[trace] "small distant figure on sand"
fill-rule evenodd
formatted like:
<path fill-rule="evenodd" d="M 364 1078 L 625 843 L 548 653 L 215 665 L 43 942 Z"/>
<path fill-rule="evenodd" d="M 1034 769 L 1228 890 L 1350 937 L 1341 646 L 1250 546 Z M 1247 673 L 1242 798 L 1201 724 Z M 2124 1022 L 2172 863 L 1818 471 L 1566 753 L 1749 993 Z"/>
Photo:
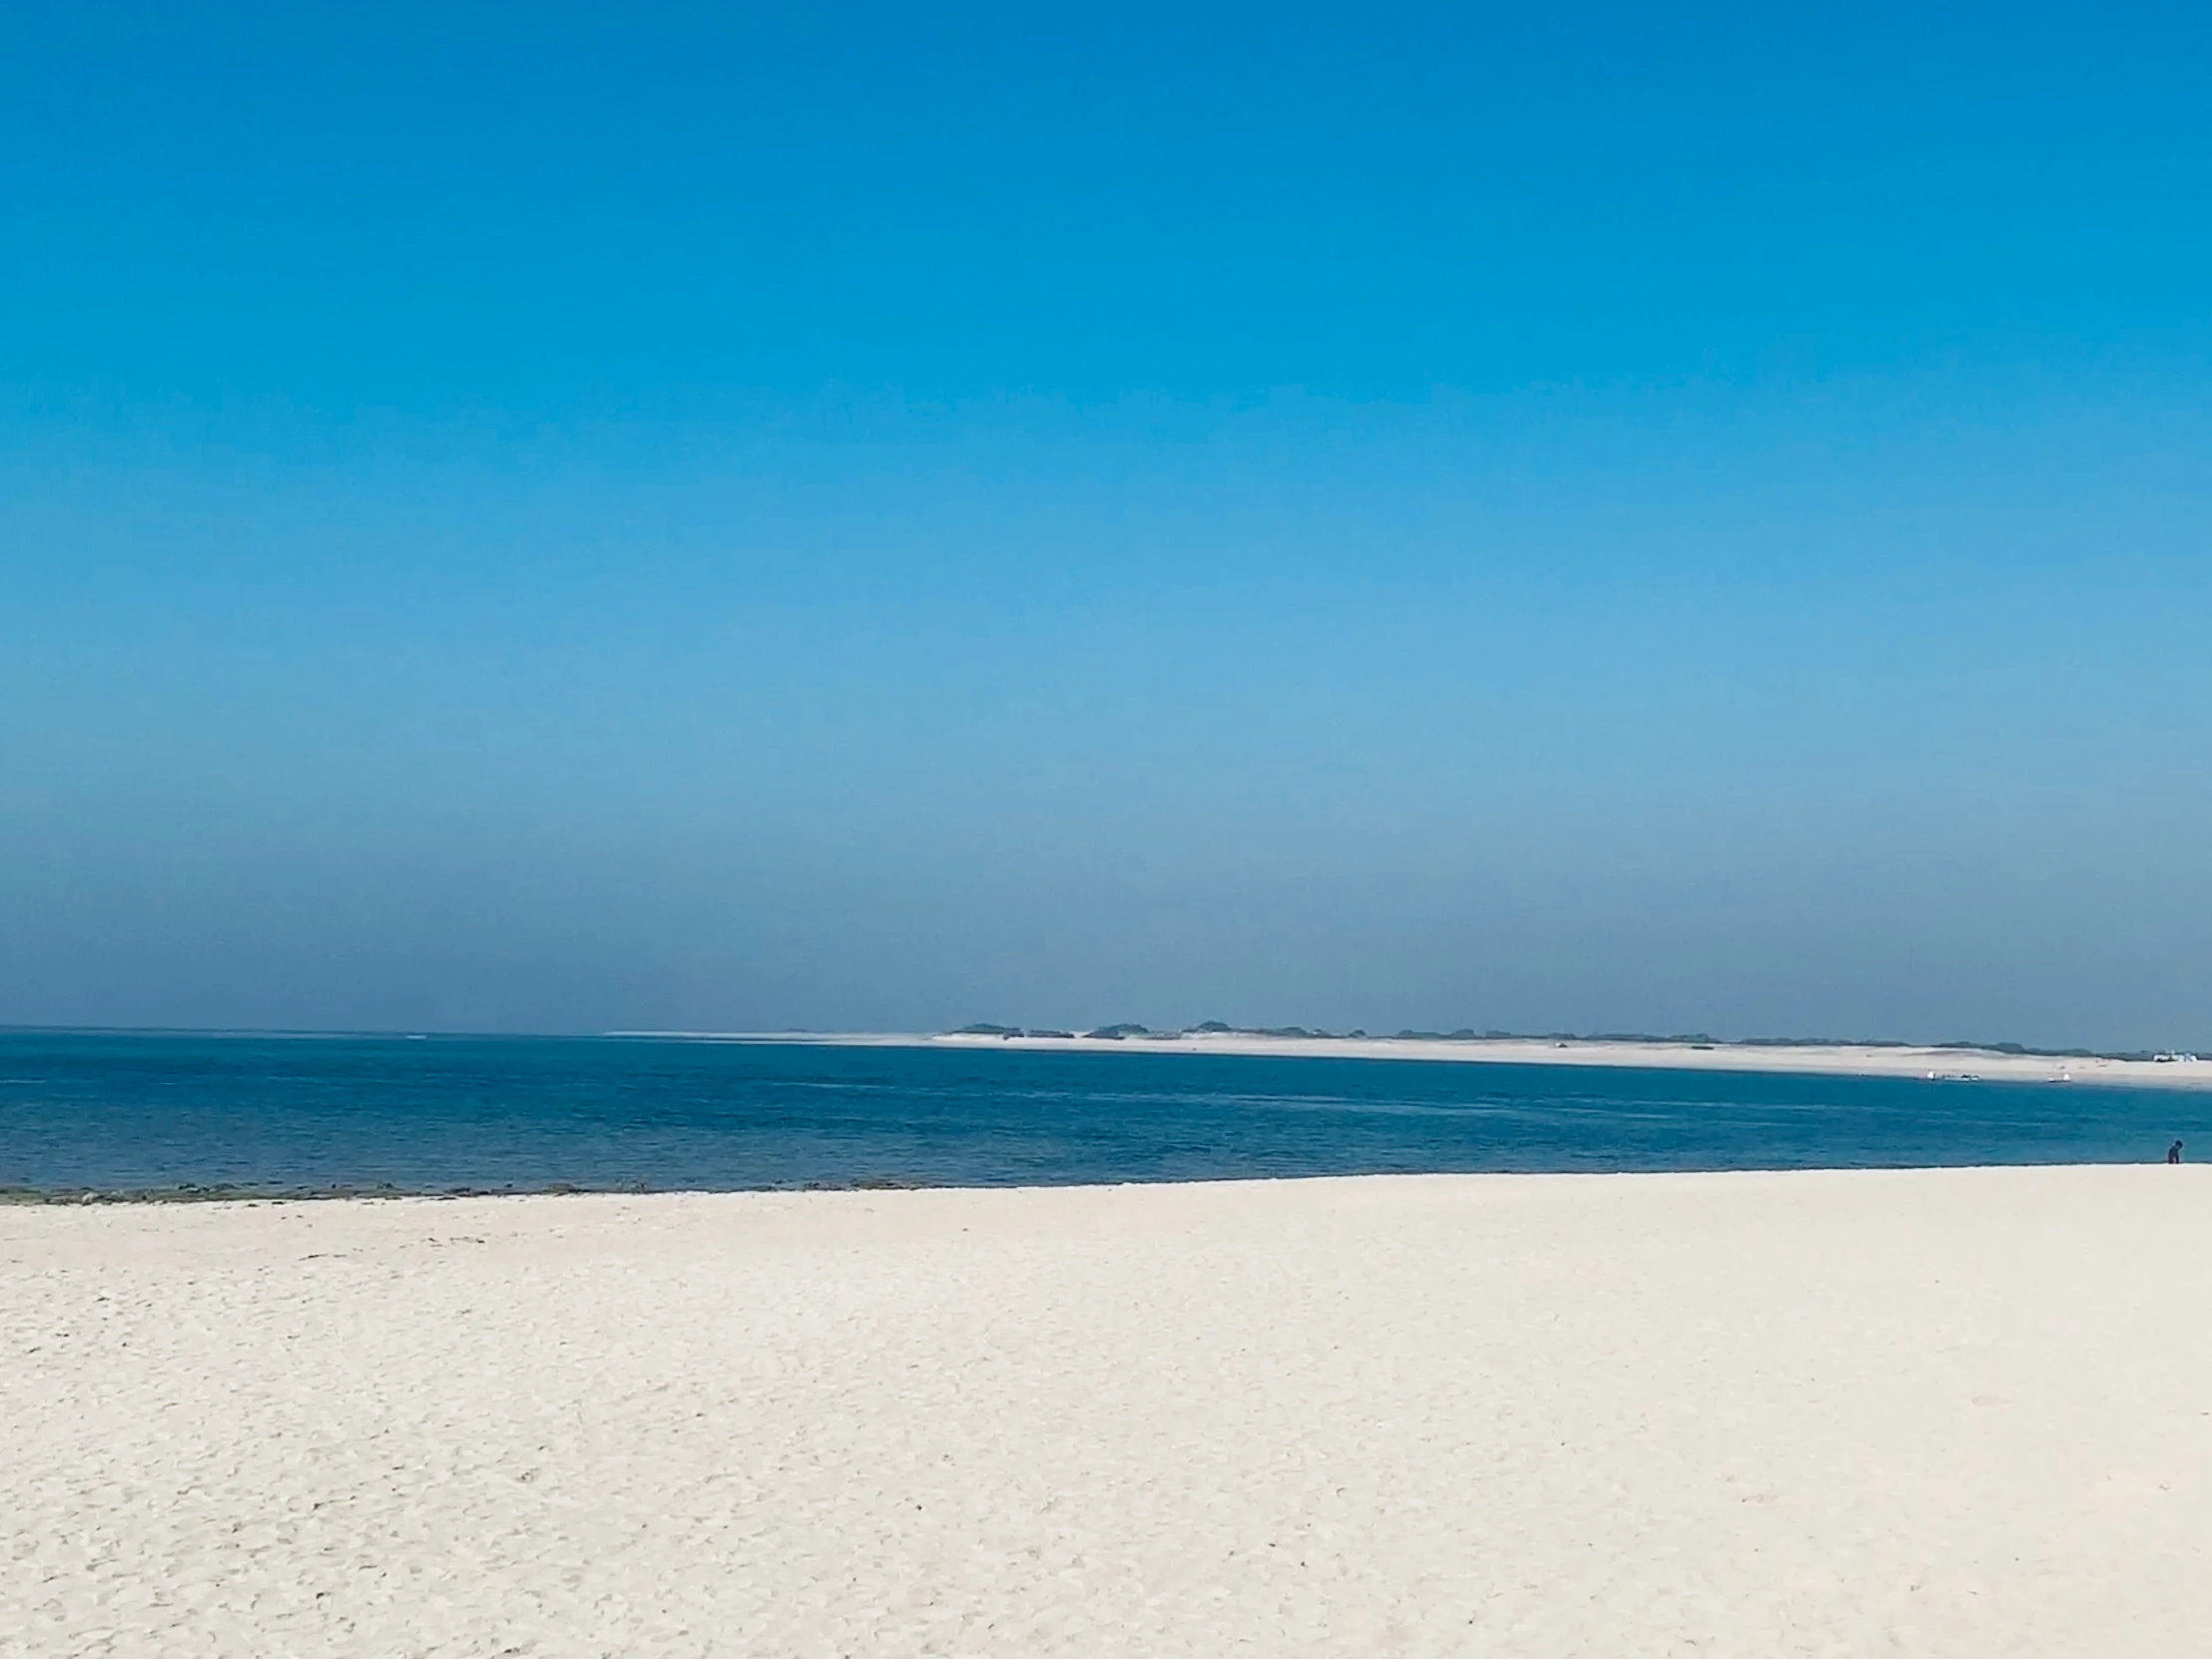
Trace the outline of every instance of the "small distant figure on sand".
<path fill-rule="evenodd" d="M 2174 1139 L 2167 1150 L 2166 1161 L 2169 1165 L 2179 1165 L 2182 1161 L 2183 1140 L 2179 1139 Z"/>

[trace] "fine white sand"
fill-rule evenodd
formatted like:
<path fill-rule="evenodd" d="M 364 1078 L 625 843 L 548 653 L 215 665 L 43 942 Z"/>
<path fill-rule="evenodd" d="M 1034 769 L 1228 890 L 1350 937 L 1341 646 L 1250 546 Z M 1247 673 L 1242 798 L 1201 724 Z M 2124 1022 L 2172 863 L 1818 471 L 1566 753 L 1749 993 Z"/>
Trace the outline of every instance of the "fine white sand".
<path fill-rule="evenodd" d="M 16 1209 L 0 1211 L 1 1652 L 10 1655 L 2181 1655 L 2205 1651 L 2212 1615 L 2212 1178 L 2165 1167 L 1629 1177 L 1431 1177 L 1111 1189 Z"/>

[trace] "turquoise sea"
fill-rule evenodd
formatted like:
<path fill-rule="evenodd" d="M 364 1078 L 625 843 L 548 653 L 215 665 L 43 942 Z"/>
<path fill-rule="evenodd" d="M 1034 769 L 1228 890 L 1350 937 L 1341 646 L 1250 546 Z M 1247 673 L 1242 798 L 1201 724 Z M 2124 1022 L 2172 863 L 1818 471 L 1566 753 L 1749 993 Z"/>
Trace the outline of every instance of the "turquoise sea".
<path fill-rule="evenodd" d="M 1004 1185 L 1163 1181 L 1403 1171 L 1626 1171 L 2159 1160 L 2176 1136 L 2212 1157 L 2212 1092 L 2091 1086 L 1349 1059 L 833 1046 L 820 1043 L 604 1038 L 173 1035 L 0 1031 L 0 1189 L 110 1193 L 225 1188 L 254 1192 L 772 1188 L 884 1184 Z"/>

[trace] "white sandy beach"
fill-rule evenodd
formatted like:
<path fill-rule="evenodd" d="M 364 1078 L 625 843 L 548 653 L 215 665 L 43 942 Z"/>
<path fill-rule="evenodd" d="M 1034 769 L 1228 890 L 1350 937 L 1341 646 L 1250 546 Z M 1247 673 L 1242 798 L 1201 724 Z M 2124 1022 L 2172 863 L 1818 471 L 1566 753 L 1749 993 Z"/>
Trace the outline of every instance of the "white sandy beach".
<path fill-rule="evenodd" d="M 1068 1655 L 1295 1654 L 2174 1656 L 2203 1651 L 2212 1616 L 2212 1175 L 2166 1166 L 1883 1173 L 1391 1178 L 1112 1189 L 25 1208 L 0 1211 L 1 1412 L 0 1652 L 9 1655 Z"/>
<path fill-rule="evenodd" d="M 1330 1037 L 1286 1038 L 1243 1032 L 1186 1032 L 1119 1039 L 1003 1037 L 965 1033 L 837 1036 L 809 1039 L 836 1043 L 1120 1052 L 1167 1052 L 1705 1070 L 1742 1072 L 2212 1088 L 2212 1061 L 2193 1056 L 2167 1060 L 2009 1053 L 1997 1050 L 1898 1045 L 1799 1043 L 1762 1044 L 1592 1039 Z"/>
<path fill-rule="evenodd" d="M 1245 1031 L 1156 1033 L 1122 1038 L 1011 1036 L 974 1033 L 847 1033 L 656 1031 L 609 1033 L 709 1041 L 796 1043 L 868 1047 L 909 1047 L 1135 1054 L 1159 1052 L 1294 1058 L 1336 1058 L 1917 1078 L 2212 1089 L 2212 1060 L 2189 1053 L 2158 1059 L 2016 1053 L 1993 1049 L 1895 1044 L 1694 1042 L 1667 1040 L 1339 1036 L 1285 1037 Z"/>

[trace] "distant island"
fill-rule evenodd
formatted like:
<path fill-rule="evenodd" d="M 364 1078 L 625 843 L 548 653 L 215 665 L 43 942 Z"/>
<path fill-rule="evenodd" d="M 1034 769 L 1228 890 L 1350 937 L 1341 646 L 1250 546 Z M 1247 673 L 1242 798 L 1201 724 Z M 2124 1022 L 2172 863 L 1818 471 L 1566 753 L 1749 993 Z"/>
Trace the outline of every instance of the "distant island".
<path fill-rule="evenodd" d="M 1240 1027 L 1216 1019 L 1185 1027 L 1157 1030 L 1135 1022 L 1115 1023 L 1080 1032 L 976 1022 L 945 1032 L 944 1036 L 1114 1040 L 1141 1038 L 1160 1041 L 1215 1035 L 1281 1039 L 1487 1042 L 1526 1042 L 1685 1045 L 1701 1050 L 1728 1047 L 1761 1049 L 1798 1048 L 1954 1051 L 2058 1059 L 2103 1059 L 2164 1063 L 2198 1061 L 2197 1053 L 2178 1050 L 2135 1051 L 2037 1047 L 2010 1041 L 1951 1040 L 1919 1045 L 1900 1039 L 1820 1037 L 1756 1037 L 1723 1039 L 1704 1033 L 1672 1034 L 1628 1032 L 1528 1032 L 1462 1027 L 1448 1032 L 1408 1028 L 1375 1036 L 1358 1027 L 1342 1032 L 1298 1026 Z"/>
<path fill-rule="evenodd" d="M 1789 1037 L 1718 1038 L 1706 1033 L 1523 1033 L 1465 1028 L 1444 1032 L 1404 1028 L 1388 1035 L 1293 1026 L 1246 1027 L 1211 1019 L 1189 1026 L 1161 1030 L 1126 1020 L 1078 1030 L 979 1022 L 935 1033 L 667 1030 L 609 1032 L 609 1036 L 709 1041 L 802 1043 L 855 1047 L 946 1047 L 1101 1053 L 1162 1052 L 1279 1057 L 1666 1069 L 1913 1078 L 1941 1082 L 2000 1081 L 2212 1088 L 2212 1062 L 2187 1049 L 2117 1051 L 2036 1047 L 2012 1041 L 1915 1043 L 1902 1040 Z"/>
<path fill-rule="evenodd" d="M 1405 1028 L 1387 1035 L 1293 1026 L 1241 1027 L 1219 1019 L 1159 1031 L 1137 1022 L 1114 1022 L 1079 1031 L 978 1022 L 933 1035 L 832 1037 L 830 1041 L 1110 1051 L 1134 1048 L 1200 1053 L 1810 1073 L 1915 1077 L 1936 1081 L 2024 1081 L 2146 1084 L 2212 1087 L 2212 1065 L 2188 1049 L 2101 1051 L 2084 1048 L 2043 1048 L 2012 1041 L 1913 1043 L 1896 1039 L 1789 1037 L 1719 1038 L 1707 1033 L 1555 1032 L 1527 1033 L 1465 1027 L 1445 1032 Z"/>

